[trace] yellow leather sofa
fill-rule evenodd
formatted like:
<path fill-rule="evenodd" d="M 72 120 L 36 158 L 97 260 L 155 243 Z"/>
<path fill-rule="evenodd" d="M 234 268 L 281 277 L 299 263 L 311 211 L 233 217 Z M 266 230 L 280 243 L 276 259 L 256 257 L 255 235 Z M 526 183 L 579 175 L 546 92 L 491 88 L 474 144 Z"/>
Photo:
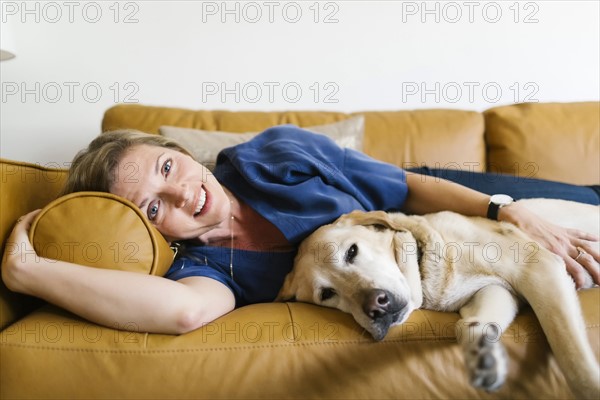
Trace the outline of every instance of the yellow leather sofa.
<path fill-rule="evenodd" d="M 566 399 L 572 397 L 531 309 L 525 307 L 502 338 L 511 362 L 507 383 L 498 392 L 486 393 L 469 387 L 460 347 L 455 344 L 454 323 L 459 319 L 457 314 L 416 310 L 405 324 L 392 329 L 384 341 L 376 343 L 349 316 L 338 311 L 300 303 L 259 304 L 240 308 L 203 328 L 181 336 L 135 333 L 90 323 L 52 305 L 13 293 L 0 283 L 0 399 L 86 399 L 91 398 L 172 399 L 299 398 L 373 399 L 464 398 Z M 509 173 L 581 184 L 600 184 L 600 105 L 596 102 L 583 103 L 523 104 L 493 108 L 484 112 L 437 110 L 364 112 L 365 120 L 364 151 L 373 157 L 405 167 L 425 165 Z M 155 134 L 162 125 L 234 132 L 258 131 L 283 122 L 308 127 L 347 119 L 349 114 L 330 112 L 253 112 L 197 111 L 136 105 L 118 105 L 105 112 L 102 129 L 133 128 Z M 30 210 L 41 208 L 57 196 L 67 172 L 33 164 L 1 159 L 0 234 L 2 249 L 16 219 Z M 588 332 L 597 359 L 600 355 L 600 289 L 596 288 L 579 292 Z"/>

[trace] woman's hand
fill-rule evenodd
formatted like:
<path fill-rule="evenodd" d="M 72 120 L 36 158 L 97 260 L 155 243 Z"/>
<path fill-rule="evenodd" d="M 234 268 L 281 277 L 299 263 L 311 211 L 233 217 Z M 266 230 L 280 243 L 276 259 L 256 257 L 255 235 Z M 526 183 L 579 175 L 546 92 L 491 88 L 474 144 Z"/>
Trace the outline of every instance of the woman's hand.
<path fill-rule="evenodd" d="M 11 290 L 24 293 L 27 293 L 22 277 L 22 273 L 33 264 L 42 260 L 35 252 L 28 236 L 29 230 L 34 219 L 41 210 L 37 209 L 19 218 L 6 242 L 2 265 L 2 279 L 7 287 Z"/>
<path fill-rule="evenodd" d="M 577 288 L 585 287 L 590 275 L 595 284 L 600 284 L 600 255 L 591 242 L 598 242 L 599 238 L 591 234 L 577 230 L 564 228 L 553 224 L 539 217 L 518 203 L 515 203 L 500 209 L 499 219 L 512 223 L 516 225 L 547 249 L 560 256 L 565 262 L 567 270 L 574 280 Z"/>

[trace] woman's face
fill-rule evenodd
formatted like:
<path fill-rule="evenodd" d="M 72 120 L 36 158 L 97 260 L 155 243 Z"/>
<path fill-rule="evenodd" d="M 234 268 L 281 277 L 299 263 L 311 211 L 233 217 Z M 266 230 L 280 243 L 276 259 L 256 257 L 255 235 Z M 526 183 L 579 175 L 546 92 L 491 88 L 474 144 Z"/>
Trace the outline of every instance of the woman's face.
<path fill-rule="evenodd" d="M 172 149 L 148 145 L 138 145 L 129 149 L 119 163 L 116 173 L 115 181 L 110 191 L 135 203 L 168 241 L 196 238 L 216 227 L 228 218 L 230 211 L 230 202 L 224 190 L 210 171 L 187 155 Z"/>

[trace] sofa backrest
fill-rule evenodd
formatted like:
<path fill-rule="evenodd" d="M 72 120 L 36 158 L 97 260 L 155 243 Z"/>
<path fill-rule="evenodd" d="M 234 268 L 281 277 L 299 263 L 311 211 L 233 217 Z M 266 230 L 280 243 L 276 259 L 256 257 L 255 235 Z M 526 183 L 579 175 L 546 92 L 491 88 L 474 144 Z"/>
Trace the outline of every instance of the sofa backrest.
<path fill-rule="evenodd" d="M 600 102 L 580 102 L 578 103 L 527 103 L 493 108 L 484 112 L 486 128 L 488 170 L 521 176 L 553 180 L 582 185 L 600 185 Z"/>
<path fill-rule="evenodd" d="M 243 112 L 194 110 L 127 104 L 117 105 L 106 111 L 102 124 L 103 131 L 125 128 L 136 129 L 150 133 L 158 133 L 159 128 L 164 125 L 215 131 L 240 132 L 257 132 L 278 124 L 294 124 L 303 127 L 332 123 L 360 114 L 365 116 L 364 152 L 372 157 L 403 167 L 422 166 L 502 173 L 586 185 L 600 185 L 600 102 L 580 102 L 576 103 L 524 103 L 492 108 L 482 113 L 457 110 L 371 111 L 348 114 L 333 112 L 303 111 L 293 112 Z"/>
<path fill-rule="evenodd" d="M 428 165 L 432 167 L 468 169 L 482 171 L 486 169 L 483 114 L 471 111 L 449 110 L 431 110 L 345 113 L 312 111 L 282 112 L 243 112 L 191 110 L 128 104 L 113 107 L 106 111 L 102 124 L 102 131 L 121 129 L 135 129 L 150 133 L 158 133 L 160 127 L 166 125 L 214 131 L 237 132 L 258 132 L 273 126 L 283 124 L 293 124 L 303 127 L 327 124 L 343 120 L 355 115 L 365 115 L 364 152 L 377 159 L 404 167 Z"/>

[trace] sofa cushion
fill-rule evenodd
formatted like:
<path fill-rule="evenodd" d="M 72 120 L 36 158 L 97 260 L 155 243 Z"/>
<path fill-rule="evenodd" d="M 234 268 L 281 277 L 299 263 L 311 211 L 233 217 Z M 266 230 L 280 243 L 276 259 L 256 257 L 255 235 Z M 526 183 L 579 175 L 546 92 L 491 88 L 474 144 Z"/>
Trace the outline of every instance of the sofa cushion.
<path fill-rule="evenodd" d="M 54 306 L 47 305 L 16 322 L 0 333 L 0 387 L 0 398 L 124 398 L 221 399 L 248 398 L 349 399 L 482 398 L 563 399 L 572 397 L 532 309 L 525 307 L 501 337 L 510 361 L 506 385 L 492 395 L 474 389 L 469 384 L 461 348 L 456 342 L 455 324 L 460 318 L 458 314 L 416 310 L 404 324 L 392 327 L 383 342 L 375 342 L 347 313 L 303 303 L 268 303 L 239 308 L 195 331 L 179 336 L 128 332 L 116 329 L 136 329 L 133 324 L 103 327 L 90 323 Z M 577 292 L 584 309 L 587 331 L 596 357 L 599 351 L 600 333 L 598 307 L 600 288 Z"/>
<path fill-rule="evenodd" d="M 431 109 L 429 110 L 397 111 L 386 111 L 365 112 L 365 152 L 370 155 L 382 161 L 390 163 L 406 168 L 427 166 L 431 168 L 442 168 L 475 171 L 485 171 L 486 165 L 484 135 L 484 122 L 482 114 L 472 111 Z"/>
<path fill-rule="evenodd" d="M 486 139 L 488 147 L 488 170 L 495 172 L 512 174 L 520 176 L 554 180 L 581 185 L 600 184 L 600 102 L 582 102 L 580 103 L 528 103 L 492 108 L 484 113 L 486 125 Z"/>
<path fill-rule="evenodd" d="M 160 234 L 148 221 L 133 203 L 112 194 L 93 192 L 78 192 L 61 197 L 45 207 L 34 220 L 30 232 L 30 239 L 38 255 L 93 267 L 115 269 L 163 276 L 172 263 L 173 253 L 168 244 Z"/>
<path fill-rule="evenodd" d="M 214 169 L 218 153 L 225 148 L 233 146 L 248 141 L 261 132 L 254 132 L 238 133 L 215 131 L 211 131 L 171 126 L 161 126 L 159 130 L 161 135 L 175 140 L 179 143 L 191 153 L 197 161 L 212 170 Z M 332 139 L 341 147 L 345 147 L 360 151 L 363 151 L 364 123 L 364 116 L 355 116 L 342 121 L 330 124 L 307 127 L 306 129 L 318 133 L 324 134 Z"/>

